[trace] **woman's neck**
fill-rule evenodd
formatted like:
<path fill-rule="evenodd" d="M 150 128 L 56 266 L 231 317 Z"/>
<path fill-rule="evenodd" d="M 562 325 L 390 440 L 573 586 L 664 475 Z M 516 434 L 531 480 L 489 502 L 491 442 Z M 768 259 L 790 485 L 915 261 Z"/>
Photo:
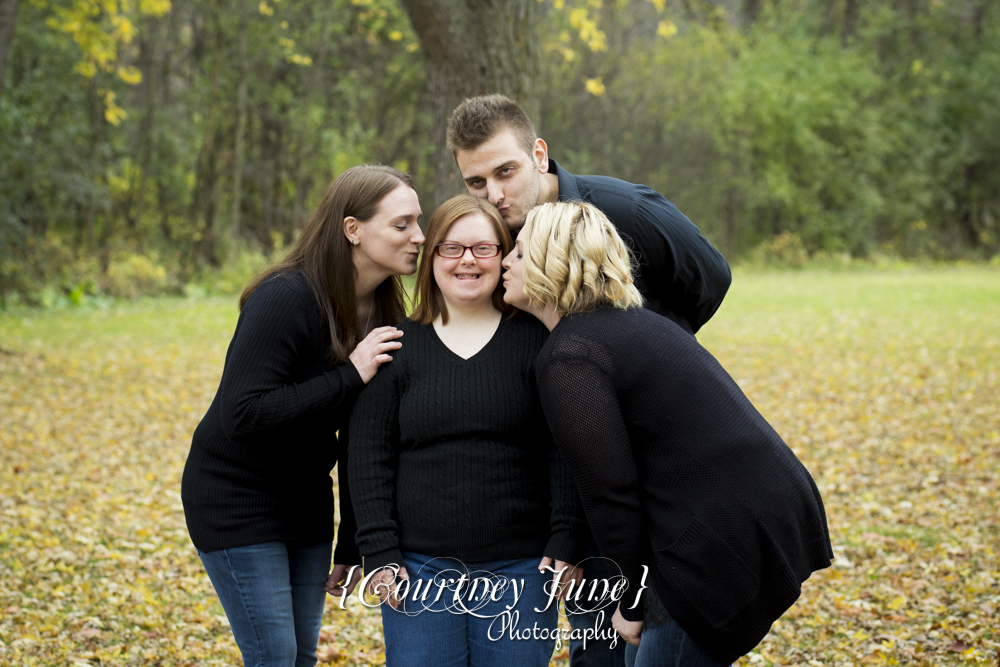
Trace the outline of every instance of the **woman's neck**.
<path fill-rule="evenodd" d="M 465 327 L 493 323 L 503 314 L 495 308 L 491 299 L 474 303 L 454 302 L 444 299 L 448 315 L 448 326 Z"/>
<path fill-rule="evenodd" d="M 547 304 L 545 308 L 541 309 L 530 305 L 522 309 L 535 317 L 551 332 L 561 320 L 561 316 L 552 304 Z"/>
<path fill-rule="evenodd" d="M 444 326 L 441 315 L 437 317 L 433 323 L 433 327 L 442 343 L 455 354 L 464 359 L 469 359 L 483 349 L 491 340 L 500 325 L 502 313 L 493 307 L 491 299 L 483 304 L 454 303 L 449 304 L 446 299 L 445 303 L 448 313 L 448 324 Z"/>
<path fill-rule="evenodd" d="M 376 290 L 391 274 L 387 273 L 384 269 L 380 271 L 360 258 L 358 253 L 354 253 L 353 261 L 355 272 L 355 297 L 359 310 L 366 308 L 371 304 Z"/>
<path fill-rule="evenodd" d="M 557 324 L 561 321 L 561 317 L 555 310 L 550 308 L 541 312 L 541 313 L 536 316 L 550 332 L 554 329 Z"/>
<path fill-rule="evenodd" d="M 368 324 L 371 320 L 376 290 L 389 276 L 384 270 L 380 271 L 361 260 L 358 253 L 354 253 L 352 260 L 355 268 L 355 300 L 357 311 L 359 333 L 363 336 L 367 335 Z"/>

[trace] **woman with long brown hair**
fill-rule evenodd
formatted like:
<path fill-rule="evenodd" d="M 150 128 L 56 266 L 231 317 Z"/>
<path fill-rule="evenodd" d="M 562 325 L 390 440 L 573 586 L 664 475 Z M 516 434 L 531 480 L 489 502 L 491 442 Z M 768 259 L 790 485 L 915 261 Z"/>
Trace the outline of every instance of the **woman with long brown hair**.
<path fill-rule="evenodd" d="M 334 510 L 330 470 L 340 460 L 340 529 L 332 578 L 350 591 L 357 581 L 341 581 L 351 565 L 361 562 L 354 539 L 355 525 L 346 476 L 347 423 L 355 398 L 401 343 L 402 332 L 392 326 L 404 317 L 404 294 L 398 275 L 414 273 L 424 237 L 417 223 L 421 212 L 411 177 L 390 167 L 363 165 L 345 171 L 330 186 L 286 259 L 261 273 L 246 288 L 239 301 L 241 311 L 215 399 L 194 434 L 182 481 L 182 497 L 190 535 L 223 605 L 246 665 L 314 666 L 332 550 Z"/>

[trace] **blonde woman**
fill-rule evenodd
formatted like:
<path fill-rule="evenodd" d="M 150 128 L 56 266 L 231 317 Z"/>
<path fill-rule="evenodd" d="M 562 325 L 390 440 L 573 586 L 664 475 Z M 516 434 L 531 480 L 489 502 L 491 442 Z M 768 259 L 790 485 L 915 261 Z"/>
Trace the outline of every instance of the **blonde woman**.
<path fill-rule="evenodd" d="M 381 597 L 387 667 L 547 666 L 554 646 L 558 603 L 550 604 L 545 586 L 554 575 L 539 569 L 555 560 L 557 570 L 574 557 L 578 510 L 569 472 L 557 454 L 543 416 L 535 385 L 534 363 L 548 333 L 534 318 L 509 316 L 500 284 L 501 260 L 512 244 L 497 208 L 485 200 L 462 194 L 440 205 L 428 225 L 425 254 L 417 274 L 417 307 L 409 320 L 398 325 L 407 341 L 359 398 L 351 420 L 349 476 L 358 525 L 357 540 L 372 593 Z"/>
<path fill-rule="evenodd" d="M 753 648 L 800 593 L 800 585 L 813 571 L 829 566 L 832 555 L 822 498 L 808 472 L 713 357 L 673 321 L 645 309 L 631 277 L 629 253 L 615 229 L 598 209 L 587 203 L 549 203 L 533 209 L 503 265 L 507 303 L 536 315 L 552 331 L 535 364 L 539 389 L 548 424 L 577 484 L 587 518 L 603 555 L 617 563 L 630 585 L 614 616 L 614 625 L 629 644 L 625 658 L 628 667 L 673 664 L 716 666 L 729 664 Z M 643 585 L 640 604 L 632 604 Z"/>

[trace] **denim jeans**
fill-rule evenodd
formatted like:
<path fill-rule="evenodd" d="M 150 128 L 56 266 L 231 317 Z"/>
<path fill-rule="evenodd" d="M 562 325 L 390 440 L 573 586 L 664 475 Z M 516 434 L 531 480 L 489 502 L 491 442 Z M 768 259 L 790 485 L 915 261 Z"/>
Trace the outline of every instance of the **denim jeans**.
<path fill-rule="evenodd" d="M 625 653 L 625 667 L 720 667 L 720 663 L 710 656 L 672 619 L 668 618 L 663 624 L 650 627 L 644 627 L 640 639 L 639 647 L 628 644 Z"/>
<path fill-rule="evenodd" d="M 558 599 L 545 609 L 549 601 L 545 586 L 553 580 L 551 573 L 541 574 L 538 569 L 540 558 L 490 561 L 466 566 L 452 559 L 436 558 L 404 551 L 404 563 L 410 578 L 407 595 L 396 611 L 384 602 L 381 607 L 386 653 L 386 667 L 547 667 L 552 654 L 558 619 Z M 463 573 L 474 585 L 466 584 L 460 591 L 448 581 L 460 581 Z M 513 587 L 493 587 L 494 583 L 516 581 L 517 603 Z"/>
<path fill-rule="evenodd" d="M 210 552 L 197 551 L 220 599 L 243 657 L 245 667 L 311 667 L 317 663 L 316 650 L 326 596 L 324 585 L 330 570 L 332 551 L 331 543 L 306 545 L 276 541 Z"/>
<path fill-rule="evenodd" d="M 581 638 L 573 638 L 570 642 L 570 667 L 623 667 L 625 663 L 625 652 L 626 642 L 619 637 L 613 648 L 609 639 L 591 639 L 584 644 Z M 590 604 L 584 599 L 579 602 L 566 602 L 565 609 L 567 617 L 575 637 L 580 637 L 585 630 L 599 628 L 599 637 L 615 637 L 616 633 L 612 625 L 612 619 L 618 603 L 604 604 L 600 603 Z M 582 543 L 584 575 L 587 582 L 609 578 L 614 575 L 620 575 L 620 570 L 612 571 L 611 562 L 602 558 L 595 541 L 588 531 L 588 538 Z M 588 588 L 586 582 L 584 588 Z"/>

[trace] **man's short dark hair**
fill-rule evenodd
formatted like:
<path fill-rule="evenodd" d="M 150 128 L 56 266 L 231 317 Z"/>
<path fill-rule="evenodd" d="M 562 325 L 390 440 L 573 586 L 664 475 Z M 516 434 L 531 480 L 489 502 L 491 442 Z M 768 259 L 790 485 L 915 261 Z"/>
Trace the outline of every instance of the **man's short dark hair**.
<path fill-rule="evenodd" d="M 446 133 L 447 145 L 453 156 L 460 150 L 474 150 L 501 132 L 508 129 L 512 130 L 522 148 L 531 156 L 537 136 L 533 124 L 519 104 L 505 96 L 498 94 L 491 94 L 466 99 L 455 109 L 448 120 Z"/>

